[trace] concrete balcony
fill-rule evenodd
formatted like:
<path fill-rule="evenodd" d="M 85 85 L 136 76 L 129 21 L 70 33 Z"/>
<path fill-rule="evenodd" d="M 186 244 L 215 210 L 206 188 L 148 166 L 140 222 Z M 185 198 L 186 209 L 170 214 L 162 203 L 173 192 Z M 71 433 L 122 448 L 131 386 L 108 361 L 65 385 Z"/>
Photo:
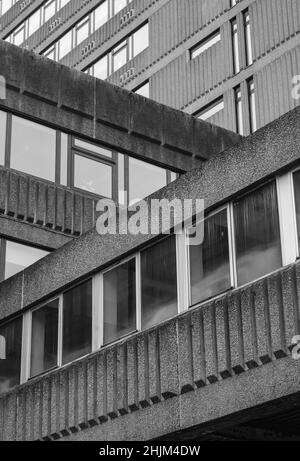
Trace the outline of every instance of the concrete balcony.
<path fill-rule="evenodd" d="M 231 426 L 236 419 L 242 423 L 252 416 L 271 411 L 267 404 L 272 403 L 272 411 L 295 404 L 293 400 L 300 391 L 299 376 L 300 362 L 291 357 L 292 337 L 299 333 L 300 264 L 296 263 L 242 288 L 227 293 L 150 330 L 136 334 L 67 366 L 35 379 L 2 396 L 0 400 L 0 440 L 66 439 L 83 440 L 151 439 L 166 436 L 171 433 L 198 428 L 200 434 L 226 423 L 226 417 L 230 416 Z"/>

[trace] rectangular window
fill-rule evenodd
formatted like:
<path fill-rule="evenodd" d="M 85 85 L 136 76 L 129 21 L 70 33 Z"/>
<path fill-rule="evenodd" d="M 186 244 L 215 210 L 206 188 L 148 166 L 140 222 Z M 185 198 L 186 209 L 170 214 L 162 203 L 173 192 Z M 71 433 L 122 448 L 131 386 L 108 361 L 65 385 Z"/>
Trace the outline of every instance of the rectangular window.
<path fill-rule="evenodd" d="M 55 164 L 56 142 L 56 131 L 47 127 L 41 125 L 28 120 L 13 116 L 12 119 L 12 129 L 11 152 L 10 167 L 17 170 L 54 182 L 55 178 Z"/>
<path fill-rule="evenodd" d="M 112 197 L 112 166 L 98 161 L 90 157 L 78 154 L 74 154 L 74 187 L 105 197 L 110 198 Z"/>
<path fill-rule="evenodd" d="M 257 129 L 256 107 L 255 94 L 255 88 L 253 78 L 252 78 L 247 82 L 248 86 L 249 108 L 250 114 L 250 132 L 252 133 L 256 131 Z"/>
<path fill-rule="evenodd" d="M 103 293 L 104 337 L 104 345 L 124 336 L 136 330 L 136 268 L 135 259 L 132 259 L 103 274 Z"/>
<path fill-rule="evenodd" d="M 112 67 L 113 65 L 112 71 L 115 72 L 126 64 L 128 59 L 128 46 L 127 41 L 123 42 L 122 43 L 122 44 L 115 48 L 112 53 Z"/>
<path fill-rule="evenodd" d="M 14 386 L 20 384 L 21 355 L 22 343 L 22 317 L 0 326 L 0 393 L 6 392 Z"/>
<path fill-rule="evenodd" d="M 177 303 L 177 280 L 176 257 L 176 244 L 175 235 L 163 240 L 157 244 L 141 252 L 141 289 L 142 329 L 146 329 L 167 319 L 177 314 L 178 310 Z"/>
<path fill-rule="evenodd" d="M 34 14 L 29 17 L 28 24 L 28 36 L 30 36 L 35 32 L 37 31 L 40 26 L 40 15 L 41 13 L 39 8 Z"/>
<path fill-rule="evenodd" d="M 223 97 L 216 100 L 212 102 L 212 103 L 205 107 L 199 112 L 196 115 L 198 118 L 205 121 L 209 119 L 223 110 L 224 110 L 224 102 Z"/>
<path fill-rule="evenodd" d="M 63 340 L 62 363 L 65 364 L 85 355 L 91 352 L 92 342 L 92 281 L 90 280 L 70 290 L 63 295 Z"/>
<path fill-rule="evenodd" d="M 230 261 L 229 252 L 229 236 L 227 214 L 227 209 L 224 209 L 206 218 L 204 222 L 204 241 L 199 245 L 193 245 L 189 246 L 190 267 L 191 295 L 191 303 L 193 305 L 217 295 L 225 291 L 231 287 Z"/>
<path fill-rule="evenodd" d="M 57 366 L 58 362 L 58 332 L 59 310 L 59 300 L 57 299 L 40 308 L 32 312 L 32 318 L 31 347 L 30 376 L 32 377 L 43 373 Z"/>
<path fill-rule="evenodd" d="M 76 41 L 76 45 L 78 45 L 81 43 L 89 36 L 90 32 L 90 16 L 86 17 L 88 18 L 85 18 L 76 26 L 75 31 Z"/>
<path fill-rule="evenodd" d="M 2 0 L 2 15 L 4 15 L 13 5 L 13 0 Z"/>
<path fill-rule="evenodd" d="M 44 7 L 44 22 L 48 21 L 56 12 L 56 0 L 51 0 L 47 2 Z"/>
<path fill-rule="evenodd" d="M 300 245 L 300 169 L 293 174 L 294 195 L 294 196 L 296 212 L 297 234 L 298 232 L 298 251 L 299 253 Z"/>
<path fill-rule="evenodd" d="M 208 37 L 203 40 L 191 49 L 190 52 L 191 59 L 195 58 L 216 44 L 221 41 L 221 37 L 220 30 L 218 30 L 212 34 Z"/>
<path fill-rule="evenodd" d="M 75 138 L 74 143 L 75 146 L 84 150 L 92 152 L 109 158 L 112 158 L 112 151 L 104 148 L 104 147 L 85 141 L 81 140 L 82 139 Z"/>
<path fill-rule="evenodd" d="M 68 182 L 68 135 L 64 133 L 61 133 L 61 147 L 60 154 L 61 158 L 60 169 L 60 184 L 67 186 Z"/>
<path fill-rule="evenodd" d="M 1 252 L 5 251 L 5 279 L 10 277 L 23 270 L 33 264 L 40 259 L 46 256 L 48 252 L 31 246 L 25 245 L 18 243 L 12 241 L 6 240 L 1 247 Z"/>
<path fill-rule="evenodd" d="M 127 6 L 127 0 L 113 0 L 114 4 L 114 14 L 116 14 L 120 11 Z"/>
<path fill-rule="evenodd" d="M 0 164 L 3 165 L 4 165 L 5 161 L 5 155 L 6 137 L 6 130 L 7 116 L 6 112 L 0 111 Z"/>
<path fill-rule="evenodd" d="M 232 35 L 233 56 L 233 60 L 234 74 L 236 74 L 240 72 L 240 67 L 239 48 L 238 28 L 236 17 L 235 19 L 231 21 Z"/>
<path fill-rule="evenodd" d="M 13 34 L 13 42 L 16 46 L 20 46 L 25 40 L 25 24 L 23 23 Z"/>
<path fill-rule="evenodd" d="M 167 177 L 166 170 L 157 166 L 142 161 L 131 157 L 129 159 L 129 199 L 130 205 L 150 195 L 156 191 L 167 185 Z"/>
<path fill-rule="evenodd" d="M 72 30 L 65 34 L 59 41 L 59 58 L 57 59 L 61 59 L 66 55 L 71 52 L 72 48 Z"/>
<path fill-rule="evenodd" d="M 100 79 L 105 80 L 107 79 L 108 75 L 108 56 L 106 55 L 93 65 L 92 70 L 93 68 L 93 76 Z"/>
<path fill-rule="evenodd" d="M 108 21 L 109 14 L 108 11 L 108 2 L 107 0 L 98 6 L 94 12 L 94 30 L 96 30 L 102 26 L 102 25 Z"/>
<path fill-rule="evenodd" d="M 274 181 L 241 198 L 234 202 L 233 209 L 234 215 L 235 235 L 236 257 L 238 285 L 242 285 L 261 277 L 277 269 L 282 265 L 281 250 L 281 245 L 278 212 L 276 185 Z"/>
<path fill-rule="evenodd" d="M 133 57 L 137 56 L 140 53 L 149 47 L 149 30 L 148 23 L 147 23 L 139 29 L 133 34 Z"/>
<path fill-rule="evenodd" d="M 246 62 L 247 66 L 248 66 L 252 65 L 253 61 L 252 46 L 251 29 L 250 20 L 250 15 L 248 10 L 247 10 L 243 13 L 244 27 L 245 36 L 246 56 Z"/>
<path fill-rule="evenodd" d="M 236 120 L 236 132 L 241 135 L 245 134 L 244 133 L 243 124 L 243 114 L 242 95 L 240 86 L 235 88 L 234 93 L 235 91 L 235 100 Z"/>

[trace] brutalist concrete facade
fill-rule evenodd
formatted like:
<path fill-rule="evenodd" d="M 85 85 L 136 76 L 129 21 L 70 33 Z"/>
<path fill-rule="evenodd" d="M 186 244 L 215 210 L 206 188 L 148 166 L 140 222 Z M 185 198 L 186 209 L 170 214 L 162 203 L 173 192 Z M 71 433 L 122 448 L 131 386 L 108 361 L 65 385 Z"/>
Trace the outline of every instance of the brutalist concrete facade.
<path fill-rule="evenodd" d="M 299 263 L 295 261 L 268 276 L 209 301 L 151 329 L 136 333 L 110 346 L 106 346 L 82 359 L 29 381 L 0 396 L 0 439 L 5 440 L 129 440 L 179 437 L 187 431 L 197 437 L 242 423 L 246 424 L 261 415 L 271 415 L 275 412 L 296 409 L 300 390 L 298 377 L 300 362 L 292 358 L 290 348 L 293 336 L 299 334 Z M 255 186 L 300 164 L 299 141 L 299 107 L 248 138 L 241 139 L 230 133 L 131 94 L 7 45 L 0 45 L 0 60 L 8 86 L 8 99 L 0 102 L 2 108 L 62 126 L 71 131 L 124 149 L 176 167 L 181 171 L 190 170 L 174 182 L 154 194 L 152 198 L 204 198 L 206 210 L 211 210 Z M 69 287 L 143 248 L 158 236 L 98 235 L 91 220 L 90 230 L 74 240 L 68 232 L 66 238 L 71 240 L 51 254 L 25 270 L 0 284 L 0 322 L 17 317 Z M 49 75 L 48 66 L 56 73 L 60 91 L 44 89 L 35 75 Z M 41 232 L 51 233 L 42 222 L 34 223 Z M 54 246 L 60 247 L 66 234 L 62 231 Z M 143 113 L 143 123 L 136 113 Z M 20 212 L 16 224 L 22 221 Z M 9 197 L 4 187 L 4 196 Z"/>

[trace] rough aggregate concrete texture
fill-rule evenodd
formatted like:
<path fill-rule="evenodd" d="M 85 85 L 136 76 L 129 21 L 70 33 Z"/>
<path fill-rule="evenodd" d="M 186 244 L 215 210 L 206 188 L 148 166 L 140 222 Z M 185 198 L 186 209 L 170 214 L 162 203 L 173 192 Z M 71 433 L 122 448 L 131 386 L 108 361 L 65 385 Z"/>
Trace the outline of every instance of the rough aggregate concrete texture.
<path fill-rule="evenodd" d="M 100 141 L 121 151 L 127 152 L 182 171 L 201 165 L 202 161 L 214 154 L 239 141 L 240 137 L 234 133 L 196 119 L 192 116 L 142 97 L 105 82 L 64 66 L 5 42 L 0 42 L 0 72 L 7 81 L 7 100 L 0 100 L 0 107 L 12 110 L 45 122 L 57 128 L 68 130 L 78 135 Z"/>
<path fill-rule="evenodd" d="M 218 206 L 239 193 L 255 185 L 300 161 L 299 146 L 300 142 L 299 107 L 227 150 L 210 158 L 201 168 L 190 171 L 166 187 L 152 195 L 151 198 L 180 199 L 204 199 L 206 209 Z M 109 265 L 153 240 L 152 234 L 135 236 L 129 235 L 100 235 L 93 229 L 77 240 L 70 242 L 24 271 L 23 275 L 23 296 L 19 303 L 8 303 L 6 298 L 8 285 L 5 280 L 0 286 L 0 318 L 3 318 L 3 312 L 13 314 L 21 307 L 28 307 L 53 294 L 58 292 L 71 284 Z"/>

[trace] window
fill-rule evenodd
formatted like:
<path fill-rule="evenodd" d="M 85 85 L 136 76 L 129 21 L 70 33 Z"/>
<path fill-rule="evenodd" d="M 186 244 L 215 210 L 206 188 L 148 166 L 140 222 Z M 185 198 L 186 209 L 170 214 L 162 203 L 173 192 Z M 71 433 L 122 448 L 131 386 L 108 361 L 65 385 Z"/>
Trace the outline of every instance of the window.
<path fill-rule="evenodd" d="M 7 240 L 2 240 L 1 245 L 1 252 L 5 265 L 4 278 L 6 279 L 25 269 L 27 267 L 33 264 L 40 259 L 46 256 L 48 252 L 31 246 L 25 245 L 11 241 Z"/>
<path fill-rule="evenodd" d="M 113 0 L 114 4 L 114 14 L 116 14 L 120 11 L 125 7 L 127 6 L 127 1 L 129 0 Z"/>
<path fill-rule="evenodd" d="M 1 348 L 0 371 L 0 394 L 7 391 L 14 386 L 20 384 L 21 355 L 22 343 L 22 317 L 0 326 L 0 337 L 2 346 Z"/>
<path fill-rule="evenodd" d="M 227 208 L 222 210 L 207 217 L 204 222 L 204 239 L 202 244 L 195 246 L 189 246 L 190 270 L 191 296 L 191 301 L 192 305 L 217 295 L 225 291 L 231 287 L 229 248 L 229 236 L 227 214 Z"/>
<path fill-rule="evenodd" d="M 72 48 L 72 31 L 70 31 L 62 37 L 59 41 L 59 59 L 61 59 L 66 55 L 71 52 Z"/>
<path fill-rule="evenodd" d="M 112 158 L 112 152 L 109 150 L 102 147 L 80 139 L 75 138 L 74 143 L 75 147 L 78 147 L 91 152 L 105 156 L 109 158 Z"/>
<path fill-rule="evenodd" d="M 12 116 L 12 129 L 11 152 L 10 167 L 17 170 L 51 181 L 55 181 L 55 163 L 56 141 L 56 131 L 44 126 L 18 117 Z"/>
<path fill-rule="evenodd" d="M 167 185 L 167 179 L 166 170 L 157 166 L 138 160 L 134 158 L 130 157 L 129 160 L 129 203 L 132 204 L 150 195 L 163 187 Z"/>
<path fill-rule="evenodd" d="M 148 23 L 147 23 L 139 29 L 133 34 L 133 57 L 136 56 L 143 51 L 149 46 L 149 30 Z"/>
<path fill-rule="evenodd" d="M 95 194 L 110 198 L 112 197 L 112 168 L 110 165 L 100 162 L 89 157 L 77 154 L 74 154 L 74 186 L 76 187 Z"/>
<path fill-rule="evenodd" d="M 141 254 L 141 289 L 142 329 L 146 329 L 167 319 L 177 314 L 178 310 L 177 305 L 177 281 L 176 258 L 176 243 L 175 236 L 171 236 L 145 250 Z"/>
<path fill-rule="evenodd" d="M 256 131 L 257 129 L 256 109 L 255 92 L 255 88 L 253 78 L 252 78 L 247 81 L 248 88 L 249 105 L 250 117 L 250 132 L 252 133 Z"/>
<path fill-rule="evenodd" d="M 2 0 L 2 15 L 4 15 L 13 5 L 13 0 Z"/>
<path fill-rule="evenodd" d="M 121 43 L 118 47 L 113 50 L 112 55 L 112 60 L 113 72 L 115 72 L 126 64 L 128 59 L 128 46 L 126 41 Z"/>
<path fill-rule="evenodd" d="M 5 161 L 5 155 L 6 137 L 6 126 L 7 116 L 6 112 L 0 111 L 0 164 L 3 165 L 4 165 Z"/>
<path fill-rule="evenodd" d="M 23 24 L 22 23 L 21 27 L 16 30 L 13 34 L 13 43 L 17 46 L 21 45 L 25 40 L 25 25 Z"/>
<path fill-rule="evenodd" d="M 298 251 L 299 253 L 300 245 L 300 169 L 293 174 L 294 195 L 295 199 L 296 217 L 297 228 L 298 238 Z"/>
<path fill-rule="evenodd" d="M 243 123 L 243 111 L 242 98 L 241 89 L 239 85 L 238 87 L 236 87 L 234 91 L 235 93 L 235 100 L 236 120 L 236 130 L 238 134 L 242 135 L 244 134 Z"/>
<path fill-rule="evenodd" d="M 58 332 L 59 310 L 59 300 L 57 299 L 40 308 L 36 310 L 32 313 L 31 353 L 30 370 L 30 376 L 32 377 L 40 374 L 57 366 L 58 362 Z"/>
<path fill-rule="evenodd" d="M 102 4 L 97 7 L 94 13 L 94 22 L 95 22 L 94 26 L 94 30 L 96 30 L 102 26 L 103 24 L 107 22 L 109 17 L 108 6 L 108 1 L 104 1 Z"/>
<path fill-rule="evenodd" d="M 276 185 L 274 181 L 239 199 L 233 205 L 235 231 L 236 261 L 238 285 L 242 285 L 269 273 L 279 268 L 282 264 L 281 255 L 281 248 L 279 224 Z"/>
<path fill-rule="evenodd" d="M 56 12 L 56 0 L 49 0 L 44 6 L 44 22 L 48 21 Z"/>
<path fill-rule="evenodd" d="M 136 266 L 135 259 L 132 259 L 103 274 L 103 307 L 104 317 L 103 321 L 104 325 L 104 344 L 111 342 L 136 330 Z"/>
<path fill-rule="evenodd" d="M 245 35 L 246 56 L 246 65 L 248 66 L 252 65 L 253 61 L 252 46 L 251 31 L 250 18 L 249 11 L 247 10 L 243 12 L 244 29 Z"/>
<path fill-rule="evenodd" d="M 194 47 L 191 49 L 190 53 L 191 59 L 194 59 L 208 49 L 216 44 L 221 41 L 221 37 L 220 30 L 218 30 L 212 34 L 208 37 L 203 40 Z"/>
<path fill-rule="evenodd" d="M 68 135 L 64 133 L 61 133 L 61 138 L 60 155 L 61 159 L 60 166 L 60 184 L 65 185 L 65 187 L 68 183 Z"/>
<path fill-rule="evenodd" d="M 108 58 L 109 57 L 105 56 L 96 63 L 94 65 L 92 68 L 92 75 L 97 78 L 104 80 L 107 79 L 108 75 Z"/>
<path fill-rule="evenodd" d="M 62 363 L 65 364 L 74 360 L 91 352 L 92 340 L 92 281 L 90 280 L 64 293 L 63 298 L 63 344 Z"/>
<path fill-rule="evenodd" d="M 90 17 L 88 16 L 88 17 L 83 19 L 76 27 L 76 33 L 75 31 L 76 36 L 75 45 L 78 45 L 88 37 L 90 33 Z"/>
<path fill-rule="evenodd" d="M 149 98 L 150 86 L 149 81 L 142 85 L 137 89 L 134 91 L 135 93 L 144 97 Z"/>
<path fill-rule="evenodd" d="M 239 48 L 238 28 L 236 17 L 235 19 L 233 19 L 231 23 L 232 33 L 233 56 L 233 63 L 234 73 L 236 74 L 240 72 L 240 67 Z"/>
<path fill-rule="evenodd" d="M 224 102 L 223 97 L 216 100 L 204 108 L 199 112 L 196 115 L 198 118 L 205 121 L 209 119 L 220 112 L 224 109 Z"/>
<path fill-rule="evenodd" d="M 29 17 L 28 22 L 28 36 L 30 36 L 35 32 L 37 31 L 40 26 L 40 18 L 41 12 L 39 8 L 34 14 Z"/>

